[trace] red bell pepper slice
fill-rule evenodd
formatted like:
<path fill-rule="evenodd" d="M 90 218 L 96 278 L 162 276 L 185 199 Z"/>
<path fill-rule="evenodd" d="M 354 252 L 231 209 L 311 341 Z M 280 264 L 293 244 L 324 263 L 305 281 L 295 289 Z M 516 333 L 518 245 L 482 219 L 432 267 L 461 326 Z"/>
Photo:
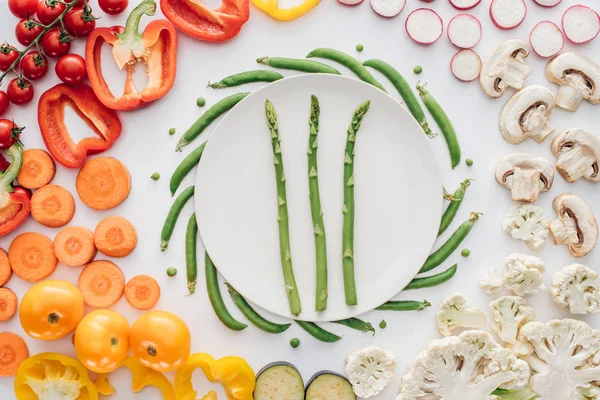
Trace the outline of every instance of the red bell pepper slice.
<path fill-rule="evenodd" d="M 188 35 L 200 40 L 212 42 L 221 42 L 229 40 L 238 35 L 243 25 L 248 21 L 250 14 L 249 0 L 223 0 L 222 4 L 219 8 L 212 10 L 200 3 L 200 0 L 160 0 L 161 9 L 166 18 L 170 20 L 176 27 Z"/>
<path fill-rule="evenodd" d="M 88 85 L 69 86 L 60 84 L 44 92 L 38 103 L 38 122 L 44 143 L 54 159 L 67 168 L 78 168 L 84 164 L 88 155 L 99 153 L 110 148 L 119 137 L 122 130 L 122 126 L 116 112 L 106 107 L 102 104 Z M 85 123 L 93 130 L 97 137 L 87 137 L 76 143 L 71 137 L 64 121 L 64 110 L 66 105 L 70 106 Z"/>
<path fill-rule="evenodd" d="M 114 110 L 131 110 L 147 104 L 161 98 L 169 92 L 174 83 L 176 74 L 177 34 L 173 25 L 167 20 L 153 20 L 148 24 L 143 33 L 138 33 L 140 21 L 143 15 L 153 16 L 156 12 L 156 2 L 152 0 L 143 0 L 131 13 L 128 17 L 124 31 L 119 32 L 113 28 L 103 27 L 94 29 L 87 39 L 85 54 L 88 76 L 93 90 L 104 105 Z M 103 76 L 101 65 L 101 49 L 104 42 L 112 46 L 112 54 L 119 69 L 127 68 L 127 76 L 123 95 L 117 98 L 109 88 Z M 148 77 L 148 86 L 139 93 L 135 87 L 131 78 L 134 66 L 139 61 L 145 64 Z"/>
<path fill-rule="evenodd" d="M 23 160 L 23 148 L 20 142 L 16 142 L 7 150 L 7 154 L 11 157 L 11 161 L 10 165 L 4 172 L 0 174 L 0 237 L 4 236 L 17 228 L 26 220 L 30 213 L 30 199 L 24 191 L 15 191 L 12 185 L 18 174 L 22 166 Z"/>

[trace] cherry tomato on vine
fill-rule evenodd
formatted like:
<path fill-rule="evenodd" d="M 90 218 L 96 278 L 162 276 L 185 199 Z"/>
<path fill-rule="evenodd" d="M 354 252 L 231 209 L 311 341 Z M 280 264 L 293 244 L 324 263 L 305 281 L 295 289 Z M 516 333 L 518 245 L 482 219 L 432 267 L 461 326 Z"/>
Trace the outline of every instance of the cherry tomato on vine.
<path fill-rule="evenodd" d="M 64 22 L 66 30 L 72 35 L 77 37 L 88 36 L 95 27 L 96 25 L 96 18 L 92 15 L 92 11 L 90 7 L 85 7 L 83 8 L 75 8 L 70 10 L 64 17 Z"/>
<path fill-rule="evenodd" d="M 8 98 L 11 103 L 19 105 L 28 103 L 32 100 L 34 93 L 34 89 L 32 84 L 28 80 L 21 78 L 16 78 L 8 83 L 7 92 Z"/>
<path fill-rule="evenodd" d="M 79 0 L 74 6 L 74 8 L 81 8 L 85 7 L 86 3 L 84 0 Z M 91 0 L 87 0 L 87 4 L 91 3 Z"/>
<path fill-rule="evenodd" d="M 47 57 L 37 51 L 29 51 L 26 55 L 22 57 L 20 66 L 23 76 L 30 80 L 36 80 L 41 78 L 47 74 L 48 68 L 48 62 Z"/>
<path fill-rule="evenodd" d="M 15 35 L 17 39 L 22 45 L 27 46 L 33 42 L 43 31 L 43 27 L 39 23 L 38 21 L 31 19 L 26 19 L 26 18 L 19 21 L 15 28 Z"/>
<path fill-rule="evenodd" d="M 58 77 L 66 84 L 75 85 L 84 81 L 87 76 L 87 72 L 84 59 L 80 56 L 76 54 L 67 54 L 59 59 L 56 65 L 55 70 Z"/>
<path fill-rule="evenodd" d="M 13 193 L 18 194 L 22 194 L 26 196 L 27 198 L 31 199 L 32 195 L 32 191 L 29 189 L 25 188 L 21 186 L 15 186 L 13 189 Z"/>
<path fill-rule="evenodd" d="M 37 18 L 43 25 L 48 25 L 53 22 L 63 13 L 66 8 L 65 4 L 61 3 L 56 0 L 42 0 L 37 4 L 36 13 Z"/>
<path fill-rule="evenodd" d="M 6 71 L 10 67 L 19 56 L 19 52 L 13 47 L 7 44 L 0 45 L 0 71 Z"/>
<path fill-rule="evenodd" d="M 128 0 L 98 0 L 99 7 L 106 13 L 113 15 L 119 14 L 125 10 L 128 6 Z"/>
<path fill-rule="evenodd" d="M 3 115 L 4 113 L 7 109 L 9 105 L 9 101 L 7 93 L 4 91 L 0 90 L 0 115 Z"/>
<path fill-rule="evenodd" d="M 37 5 L 39 0 L 8 0 L 9 9 L 13 15 L 19 18 L 25 18 L 29 15 L 32 16 L 35 14 Z"/>
<path fill-rule="evenodd" d="M 0 149 L 7 149 L 19 140 L 19 137 L 24 128 L 19 128 L 13 121 L 6 119 L 0 119 Z"/>
<path fill-rule="evenodd" d="M 71 45 L 70 41 L 72 40 L 68 33 L 62 31 L 57 28 L 53 28 L 46 33 L 43 37 L 41 41 L 41 45 L 42 49 L 46 55 L 52 58 L 57 58 L 61 57 L 69 52 Z"/>

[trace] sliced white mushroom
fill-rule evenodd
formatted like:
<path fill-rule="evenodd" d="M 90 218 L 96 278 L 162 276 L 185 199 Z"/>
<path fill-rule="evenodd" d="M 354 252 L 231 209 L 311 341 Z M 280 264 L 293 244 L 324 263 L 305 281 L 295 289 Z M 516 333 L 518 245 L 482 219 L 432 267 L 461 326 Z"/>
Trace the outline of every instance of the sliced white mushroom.
<path fill-rule="evenodd" d="M 556 99 L 556 105 L 570 111 L 575 111 L 584 99 L 593 104 L 600 104 L 600 65 L 584 55 L 572 52 L 560 54 L 552 59 L 546 66 L 546 76 L 549 81 L 559 84 L 560 86 Z"/>
<path fill-rule="evenodd" d="M 582 129 L 571 129 L 556 136 L 553 141 L 551 146 L 553 154 L 557 157 L 557 162 L 556 167 L 558 171 L 567 181 L 572 183 L 583 177 L 588 180 L 594 182 L 600 182 L 599 161 L 600 163 L 600 138 Z"/>
<path fill-rule="evenodd" d="M 495 48 L 484 64 L 480 76 L 481 87 L 488 96 L 495 98 L 502 96 L 507 87 L 512 87 L 516 89 L 521 89 L 527 76 L 531 74 L 532 70 L 524 62 L 525 58 L 529 55 L 530 49 L 529 44 L 519 39 L 512 39 L 503 42 Z"/>
<path fill-rule="evenodd" d="M 571 254 L 576 257 L 582 257 L 592 251 L 596 244 L 598 239 L 598 226 L 594 215 L 591 209 L 585 201 L 580 197 L 569 193 L 558 195 L 553 202 L 553 207 L 557 214 L 558 218 L 550 222 L 549 227 L 550 231 L 554 238 L 556 244 L 563 244 L 568 246 Z"/>
<path fill-rule="evenodd" d="M 500 131 L 505 140 L 513 144 L 519 144 L 529 137 L 540 143 L 555 130 L 549 126 L 548 122 L 555 105 L 555 99 L 553 93 L 548 89 L 542 86 L 536 85 L 531 85 L 525 87 L 514 94 L 509 100 L 500 113 L 499 122 Z"/>
<path fill-rule="evenodd" d="M 535 202 L 540 192 L 547 192 L 552 186 L 554 178 L 554 170 L 550 163 L 543 158 L 527 153 L 515 153 L 509 155 L 499 162 L 495 171 L 495 177 L 497 182 L 501 185 L 511 190 L 512 200 L 514 201 Z"/>

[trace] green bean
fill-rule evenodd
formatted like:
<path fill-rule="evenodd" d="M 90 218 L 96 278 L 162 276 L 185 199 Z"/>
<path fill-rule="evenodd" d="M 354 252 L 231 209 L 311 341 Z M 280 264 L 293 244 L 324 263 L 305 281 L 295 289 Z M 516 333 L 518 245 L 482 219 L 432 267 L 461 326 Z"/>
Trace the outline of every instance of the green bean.
<path fill-rule="evenodd" d="M 389 64 L 381 60 L 373 59 L 363 63 L 364 66 L 370 67 L 382 73 L 394 86 L 404 101 L 412 115 L 421 126 L 424 132 L 430 136 L 434 136 L 430 129 L 424 112 L 416 96 L 410 86 L 402 75 L 393 67 Z"/>
<path fill-rule="evenodd" d="M 285 324 L 277 324 L 267 320 L 255 311 L 250 305 L 230 284 L 226 283 L 230 295 L 234 303 L 237 307 L 248 320 L 249 321 L 258 328 L 268 333 L 278 334 L 287 330 L 291 325 L 291 323 Z"/>
<path fill-rule="evenodd" d="M 197 244 L 197 236 L 198 230 L 196 218 L 196 214 L 193 212 L 188 222 L 186 233 L 186 273 L 189 293 L 190 295 L 194 293 L 197 279 L 197 254 L 196 250 Z"/>
<path fill-rule="evenodd" d="M 315 57 L 327 59 L 337 62 L 341 64 L 349 69 L 358 76 L 361 80 L 374 86 L 385 92 L 386 91 L 382 85 L 378 82 L 358 60 L 347 54 L 340 51 L 328 48 L 318 48 L 309 53 L 306 57 L 311 58 Z"/>
<path fill-rule="evenodd" d="M 223 300 L 220 290 L 218 280 L 217 271 L 207 252 L 205 254 L 205 269 L 207 292 L 212 306 L 215 313 L 224 325 L 233 330 L 240 331 L 246 329 L 247 325 L 239 322 L 229 313 Z"/>
<path fill-rule="evenodd" d="M 438 266 L 446 260 L 460 245 L 467 236 L 475 223 L 479 218 L 480 213 L 471 213 L 469 217 L 440 248 L 430 255 L 421 269 L 418 273 L 423 273 L 431 270 Z"/>
<path fill-rule="evenodd" d="M 290 70 L 311 73 L 325 73 L 341 75 L 341 73 L 328 65 L 311 60 L 275 57 L 271 58 L 267 57 L 263 57 L 256 60 L 258 63 L 270 66 L 274 68 Z"/>
<path fill-rule="evenodd" d="M 451 195 L 446 192 L 444 196 L 451 202 L 446 209 L 442 217 L 438 233 L 438 237 L 444 233 L 446 229 L 450 226 L 458 211 L 463 201 L 466 191 L 472 180 L 468 179 L 462 182 L 457 190 Z"/>
<path fill-rule="evenodd" d="M 303 329 L 312 336 L 319 340 L 324 342 L 331 343 L 336 342 L 342 339 L 341 337 L 334 334 L 330 332 L 325 330 L 314 323 L 310 322 L 295 320 L 296 323 Z"/>
<path fill-rule="evenodd" d="M 454 265 L 445 271 L 438 274 L 426 277 L 418 278 L 413 279 L 403 290 L 411 290 L 437 286 L 446 282 L 452 278 L 456 274 L 458 264 L 454 264 Z"/>
<path fill-rule="evenodd" d="M 168 247 L 168 243 L 171 237 L 178 218 L 184 206 L 187 202 L 194 194 L 194 186 L 190 186 L 181 193 L 176 199 L 170 209 L 166 219 L 163 226 L 161 234 L 161 251 L 165 251 Z"/>
<path fill-rule="evenodd" d="M 215 89 L 220 89 L 239 86 L 245 84 L 259 82 L 273 82 L 284 78 L 282 75 L 276 72 L 267 70 L 253 70 L 232 75 L 222 79 L 218 82 L 211 84 L 209 81 L 208 87 Z"/>
<path fill-rule="evenodd" d="M 332 321 L 332 323 L 340 324 L 341 325 L 363 332 L 363 333 L 372 332 L 373 336 L 375 335 L 376 331 L 370 323 L 363 321 L 357 318 L 351 318 L 347 319 L 335 321 Z"/>
<path fill-rule="evenodd" d="M 176 151 L 181 151 L 182 147 L 186 146 L 195 139 L 213 122 L 220 116 L 228 111 L 236 105 L 243 99 L 251 93 L 245 92 L 241 93 L 235 94 L 225 98 L 218 102 L 210 108 L 185 132 L 176 145 Z"/>
<path fill-rule="evenodd" d="M 436 122 L 442 132 L 447 143 L 448 148 L 451 160 L 451 164 L 453 169 L 460 163 L 461 155 L 461 149 L 454 129 L 448 117 L 442 108 L 432 95 L 422 86 L 418 82 L 416 87 L 423 102 Z"/>
<path fill-rule="evenodd" d="M 432 305 L 426 299 L 422 302 L 416 301 L 389 301 L 380 306 L 376 308 L 376 310 L 385 311 L 420 311 Z"/>
<path fill-rule="evenodd" d="M 171 195 L 174 196 L 178 188 L 183 180 L 187 175 L 199 162 L 206 146 L 207 142 L 203 142 L 198 148 L 193 151 L 187 156 L 184 159 L 178 166 L 173 173 L 170 180 L 170 187 Z"/>

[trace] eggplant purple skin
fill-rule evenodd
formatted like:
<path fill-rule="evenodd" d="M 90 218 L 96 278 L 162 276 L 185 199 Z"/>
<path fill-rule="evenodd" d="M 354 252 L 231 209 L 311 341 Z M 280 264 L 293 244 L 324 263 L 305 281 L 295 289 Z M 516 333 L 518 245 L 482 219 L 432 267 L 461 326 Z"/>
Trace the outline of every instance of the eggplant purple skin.
<path fill-rule="evenodd" d="M 305 388 L 305 396 L 306 398 L 306 393 L 310 387 L 314 380 L 323 375 L 332 375 L 340 378 L 349 383 L 350 387 L 353 387 L 348 379 L 348 378 L 336 372 L 328 370 L 324 370 L 316 373 L 310 378 Z M 358 397 L 354 396 L 354 400 Z"/>

